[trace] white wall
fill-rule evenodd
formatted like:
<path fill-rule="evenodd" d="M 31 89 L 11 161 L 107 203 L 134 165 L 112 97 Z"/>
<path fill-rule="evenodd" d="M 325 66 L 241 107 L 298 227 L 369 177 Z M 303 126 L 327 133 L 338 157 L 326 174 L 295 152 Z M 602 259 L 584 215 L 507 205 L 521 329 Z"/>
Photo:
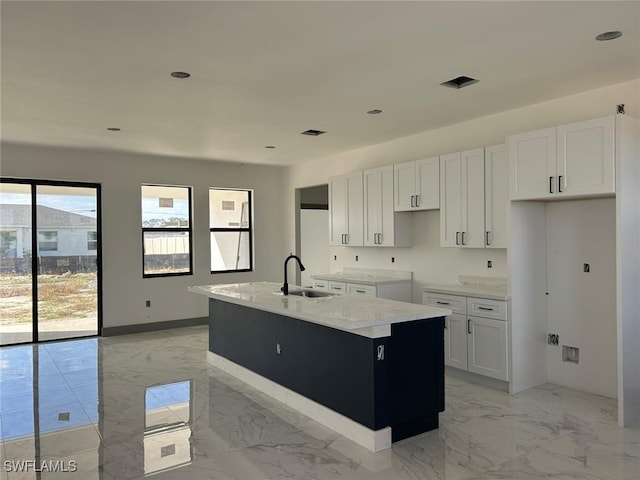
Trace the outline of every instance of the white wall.
<path fill-rule="evenodd" d="M 550 202 L 545 205 L 546 215 L 547 306 L 547 332 L 559 334 L 560 346 L 547 345 L 547 377 L 549 382 L 613 398 L 617 397 L 616 364 L 617 360 L 616 315 L 616 211 L 615 198 L 589 200 Z M 580 351 L 578 364 L 562 361 L 562 345 L 578 347 Z M 585 273 L 582 267 L 586 263 L 590 265 L 590 273 Z"/>
<path fill-rule="evenodd" d="M 127 154 L 111 152 L 38 147 L 9 144 L 1 144 L 0 176 L 76 181 L 100 183 L 102 187 L 103 319 L 103 326 L 110 327 L 208 316 L 207 298 L 187 292 L 187 287 L 192 285 L 270 280 L 280 281 L 282 274 L 282 262 L 287 251 L 285 247 L 283 205 L 283 168 Z M 142 279 L 141 196 L 141 183 L 193 186 L 194 234 L 194 274 L 189 276 Z M 254 216 L 255 272 L 210 275 L 208 187 L 254 188 Z M 145 300 L 151 300 L 151 308 L 145 308 Z"/>
<path fill-rule="evenodd" d="M 477 147 L 503 143 L 507 135 L 616 113 L 616 104 L 625 103 L 627 114 L 638 117 L 640 113 L 640 79 L 623 83 L 497 114 L 371 146 L 358 149 L 294 166 L 288 170 L 287 189 L 287 238 L 292 248 L 294 244 L 294 213 L 295 189 L 328 182 L 330 176 Z M 444 249 L 439 247 L 439 211 L 413 212 L 413 246 L 409 248 L 361 248 L 335 247 L 330 249 L 331 270 L 338 270 L 345 266 L 355 266 L 409 270 L 414 272 L 414 300 L 420 302 L 420 292 L 426 283 L 440 283 L 453 281 L 458 274 L 507 276 L 506 250 L 460 249 Z M 493 260 L 493 270 L 485 268 L 487 259 Z M 393 255 L 396 262 L 390 263 Z M 355 255 L 360 258 L 355 263 Z"/>
<path fill-rule="evenodd" d="M 300 233 L 301 237 L 300 242 L 301 248 L 299 253 L 306 270 L 301 273 L 301 286 L 313 286 L 313 280 L 312 275 L 325 273 L 329 272 L 328 247 L 329 229 L 328 210 L 310 209 L 301 209 L 300 214 Z"/>

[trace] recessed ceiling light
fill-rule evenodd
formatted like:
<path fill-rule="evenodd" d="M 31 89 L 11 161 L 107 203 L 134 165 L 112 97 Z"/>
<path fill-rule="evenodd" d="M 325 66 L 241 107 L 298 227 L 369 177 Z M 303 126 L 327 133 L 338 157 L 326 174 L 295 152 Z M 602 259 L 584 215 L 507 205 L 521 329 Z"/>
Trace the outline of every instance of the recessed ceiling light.
<path fill-rule="evenodd" d="M 192 75 L 186 72 L 176 71 L 173 72 L 171 72 L 171 76 L 175 78 L 181 79 L 185 79 L 190 77 Z"/>
<path fill-rule="evenodd" d="M 596 40 L 601 41 L 606 41 L 616 39 L 622 36 L 622 32 L 618 31 L 609 31 L 600 34 L 595 37 Z"/>
<path fill-rule="evenodd" d="M 454 79 L 441 83 L 442 86 L 444 86 L 456 89 L 460 89 L 479 82 L 479 80 L 470 77 L 464 76 L 460 76 Z"/>
<path fill-rule="evenodd" d="M 108 127 L 107 130 L 110 131 L 115 131 L 113 132 L 121 131 L 121 128 L 115 127 Z"/>
<path fill-rule="evenodd" d="M 367 111 L 367 114 L 369 114 L 373 115 L 382 113 L 382 110 L 378 109 L 374 109 Z"/>
<path fill-rule="evenodd" d="M 276 147 L 272 145 L 268 145 L 264 147 L 267 149 L 275 149 Z"/>
<path fill-rule="evenodd" d="M 313 129 L 309 129 L 309 130 L 302 132 L 301 133 L 301 134 L 311 136 L 318 136 L 323 134 L 327 132 Z"/>

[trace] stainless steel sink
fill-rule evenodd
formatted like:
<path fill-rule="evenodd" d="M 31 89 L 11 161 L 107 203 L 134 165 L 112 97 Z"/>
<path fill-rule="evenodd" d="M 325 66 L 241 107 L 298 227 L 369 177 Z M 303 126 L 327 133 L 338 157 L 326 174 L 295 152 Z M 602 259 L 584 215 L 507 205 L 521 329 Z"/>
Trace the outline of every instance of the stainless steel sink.
<path fill-rule="evenodd" d="M 293 291 L 289 291 L 289 295 L 301 296 L 311 298 L 317 298 L 334 296 L 335 294 L 323 291 L 317 290 L 297 290 Z"/>

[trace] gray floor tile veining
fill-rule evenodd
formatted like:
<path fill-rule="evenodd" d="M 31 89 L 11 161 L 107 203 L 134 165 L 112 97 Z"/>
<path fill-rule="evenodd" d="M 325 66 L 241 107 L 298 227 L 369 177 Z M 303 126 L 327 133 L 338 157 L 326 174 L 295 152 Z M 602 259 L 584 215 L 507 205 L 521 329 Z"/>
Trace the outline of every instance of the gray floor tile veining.
<path fill-rule="evenodd" d="M 616 400 L 546 384 L 513 396 L 447 376 L 446 383 L 446 410 L 441 416 L 439 429 L 397 443 L 387 451 L 373 453 L 206 363 L 208 328 L 194 327 L 162 332 L 2 348 L 0 354 L 0 480 L 28 478 L 102 480 L 141 479 L 151 475 L 158 480 L 364 479 L 368 480 L 479 479 L 640 479 L 640 431 L 616 426 Z"/>

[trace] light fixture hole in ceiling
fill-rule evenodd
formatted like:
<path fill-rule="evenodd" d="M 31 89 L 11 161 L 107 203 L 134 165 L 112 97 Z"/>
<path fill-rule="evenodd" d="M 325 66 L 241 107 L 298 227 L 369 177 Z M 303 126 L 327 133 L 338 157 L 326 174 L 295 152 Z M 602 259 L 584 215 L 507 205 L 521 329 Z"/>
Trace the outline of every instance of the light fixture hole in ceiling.
<path fill-rule="evenodd" d="M 442 86 L 445 86 L 450 88 L 459 89 L 475 84 L 479 82 L 479 80 L 466 76 L 460 76 L 451 80 L 441 83 Z"/>
<path fill-rule="evenodd" d="M 190 77 L 192 75 L 188 73 L 180 71 L 173 71 L 175 72 L 171 72 L 171 76 L 178 79 L 185 79 Z"/>
<path fill-rule="evenodd" d="M 327 132 L 313 129 L 310 129 L 303 132 L 301 132 L 301 134 L 311 136 L 318 136 L 323 134 Z"/>
<path fill-rule="evenodd" d="M 622 32 L 620 31 L 610 31 L 599 34 L 594 38 L 599 41 L 606 41 L 616 39 L 622 36 Z"/>

